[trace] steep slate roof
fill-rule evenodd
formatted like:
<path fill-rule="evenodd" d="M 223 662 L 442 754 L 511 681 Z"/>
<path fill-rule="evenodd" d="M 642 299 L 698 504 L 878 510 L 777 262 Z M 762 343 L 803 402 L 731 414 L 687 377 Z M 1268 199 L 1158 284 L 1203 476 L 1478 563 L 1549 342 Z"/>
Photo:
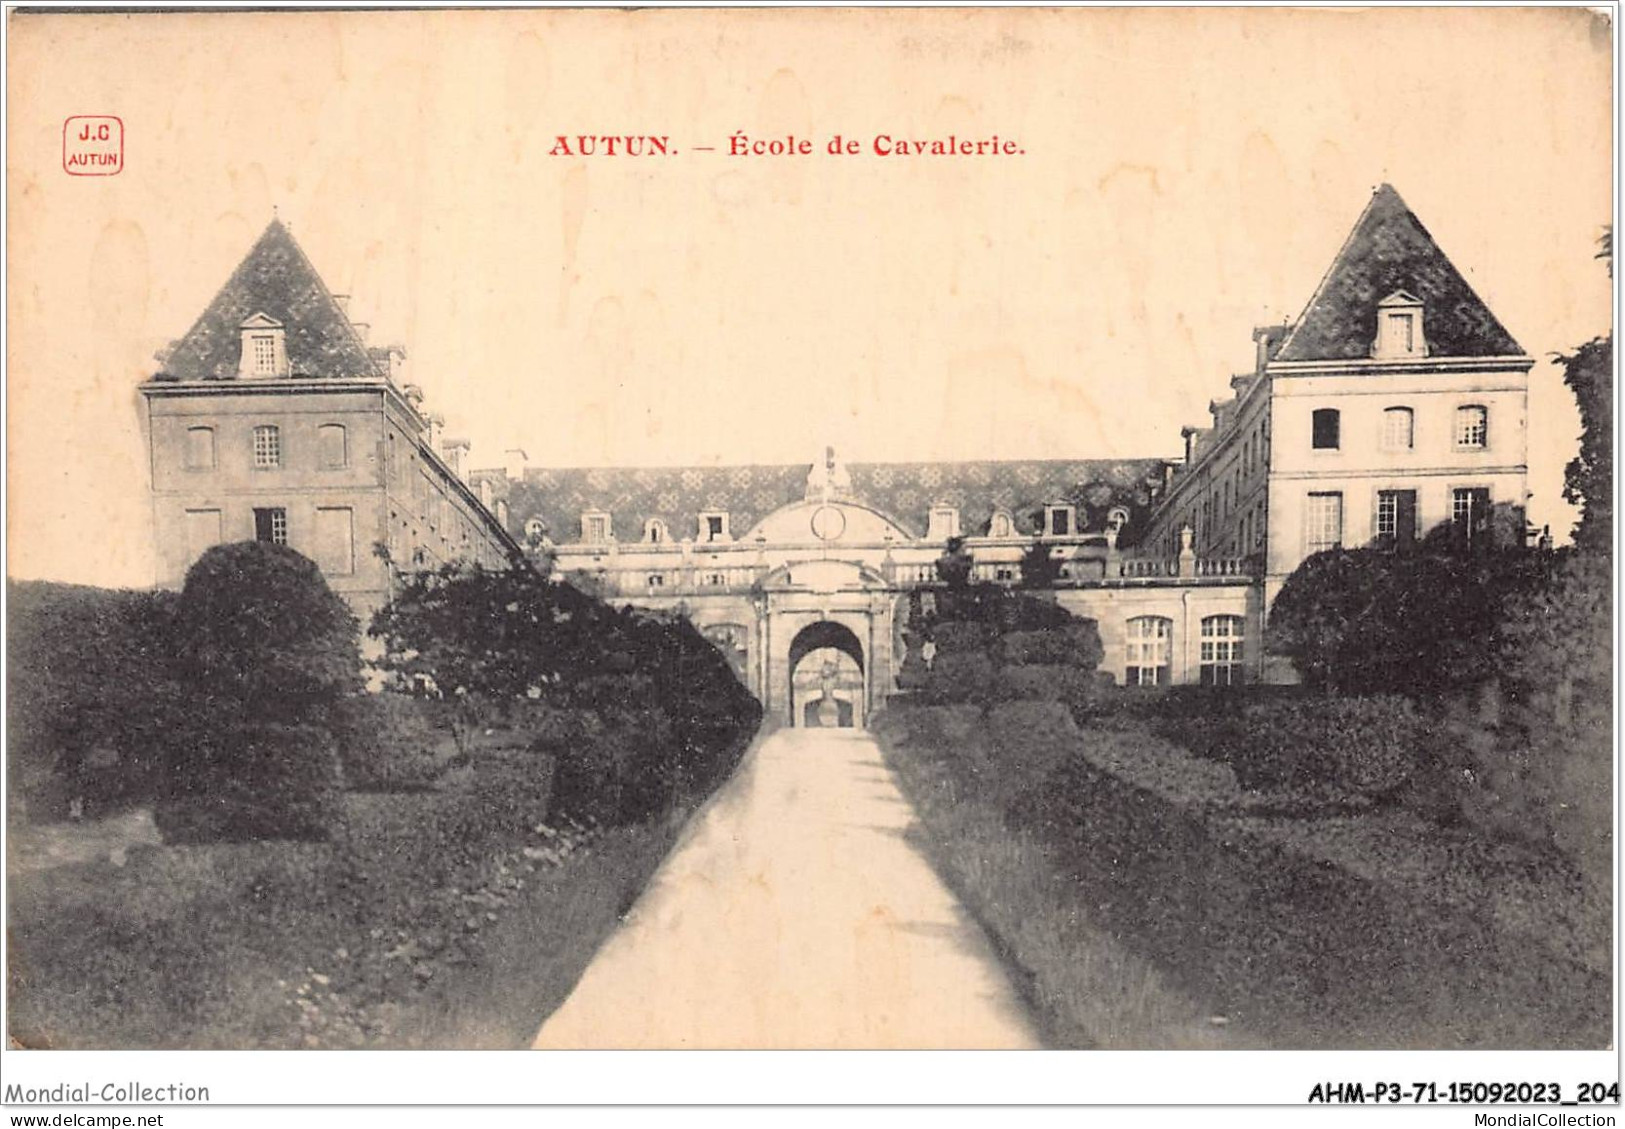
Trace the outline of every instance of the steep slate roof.
<path fill-rule="evenodd" d="M 284 224 L 274 218 L 190 330 L 161 357 L 162 376 L 180 380 L 231 379 L 238 375 L 241 344 L 240 325 L 251 316 L 260 312 L 282 323 L 291 375 L 298 377 L 349 377 L 382 375 L 372 355 Z"/>
<path fill-rule="evenodd" d="M 984 535 L 996 507 L 1009 511 L 1018 532 L 1030 535 L 1042 526 L 1042 506 L 1063 499 L 1079 505 L 1079 524 L 1092 531 L 1103 527 L 1110 508 L 1122 506 L 1131 512 L 1124 538 L 1149 512 L 1152 490 L 1161 484 L 1165 462 L 1157 458 L 1132 460 L 1055 460 L 847 464 L 852 500 L 880 511 L 917 538 L 926 532 L 930 506 L 941 503 L 959 508 L 961 529 L 969 535 Z M 521 482 L 506 482 L 500 472 L 474 472 L 508 500 L 510 529 L 519 535 L 528 520 L 541 517 L 555 543 L 572 543 L 580 538 L 580 514 L 593 509 L 611 513 L 617 541 L 641 541 L 646 519 L 661 518 L 674 539 L 694 536 L 701 511 L 727 511 L 733 536 L 739 538 L 768 513 L 805 498 L 809 463 L 786 465 L 656 468 L 528 468 Z"/>
<path fill-rule="evenodd" d="M 1376 334 L 1376 304 L 1399 289 L 1409 291 L 1424 302 L 1423 332 L 1430 356 L 1476 357 L 1522 355 L 1523 351 L 1432 239 L 1430 234 L 1390 185 L 1382 184 L 1374 194 L 1295 327 L 1275 358 L 1284 362 L 1367 358 Z"/>

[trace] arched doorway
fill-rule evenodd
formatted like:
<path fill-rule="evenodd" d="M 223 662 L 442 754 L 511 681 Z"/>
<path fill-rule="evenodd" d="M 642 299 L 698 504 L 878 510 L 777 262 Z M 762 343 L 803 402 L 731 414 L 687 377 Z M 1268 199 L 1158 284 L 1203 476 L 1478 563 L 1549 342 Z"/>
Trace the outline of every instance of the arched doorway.
<path fill-rule="evenodd" d="M 865 665 L 862 644 L 849 628 L 837 622 L 823 620 L 808 625 L 796 634 L 791 643 L 789 657 L 789 699 L 791 724 L 798 727 L 862 728 L 865 723 Z"/>

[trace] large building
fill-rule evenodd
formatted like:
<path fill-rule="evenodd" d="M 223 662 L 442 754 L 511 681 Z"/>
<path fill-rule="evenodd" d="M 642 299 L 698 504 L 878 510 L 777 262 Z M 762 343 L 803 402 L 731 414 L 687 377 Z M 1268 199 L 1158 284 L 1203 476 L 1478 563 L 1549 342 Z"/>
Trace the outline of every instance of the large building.
<path fill-rule="evenodd" d="M 339 589 L 365 608 L 386 599 L 396 572 L 461 555 L 498 564 L 521 546 L 553 556 L 558 573 L 619 602 L 685 614 L 722 649 L 771 714 L 795 725 L 829 720 L 858 725 L 895 690 L 910 592 L 935 583 L 934 563 L 950 539 L 963 539 L 979 581 L 1017 585 L 1035 544 L 1050 559 L 1056 601 L 1098 623 L 1106 652 L 1103 669 L 1123 685 L 1226 684 L 1291 676 L 1266 660 L 1265 615 L 1283 581 L 1308 556 L 1331 547 L 1396 546 L 1432 535 L 1479 542 L 1524 537 L 1526 394 L 1531 361 L 1390 186 L 1373 196 L 1299 320 L 1255 330 L 1256 364 L 1211 405 L 1211 427 L 1186 429 L 1184 459 L 846 464 L 833 449 L 791 466 L 465 469 L 466 445 L 435 445 L 432 420 L 394 376 L 400 351 L 370 349 L 280 224 L 274 224 L 144 391 L 151 416 L 155 517 L 171 583 L 208 543 L 257 535 L 308 549 Z M 389 549 L 378 558 L 357 549 L 369 539 Z"/>
<path fill-rule="evenodd" d="M 162 356 L 162 369 L 142 386 L 150 454 L 152 498 L 161 585 L 179 586 L 191 564 L 213 544 L 254 539 L 290 545 L 318 563 L 331 586 L 351 603 L 363 621 L 389 598 L 401 570 L 464 558 L 503 568 L 519 551 L 497 516 L 483 506 L 465 479 L 468 443 L 440 440 L 438 418 L 423 411 L 421 392 L 400 380 L 405 354 L 399 346 L 368 347 L 365 327 L 349 320 L 345 299 L 329 291 L 284 224 L 273 221 L 189 331 Z"/>
<path fill-rule="evenodd" d="M 1171 553 L 1183 529 L 1191 529 L 1196 551 L 1253 558 L 1271 602 L 1287 576 L 1307 557 L 1328 548 L 1405 544 L 1427 536 L 1454 535 L 1466 540 L 1520 541 L 1525 535 L 1528 373 L 1533 363 L 1482 301 L 1391 186 L 1378 188 L 1296 324 L 1255 329 L 1257 356 L 1254 371 L 1231 377 L 1231 396 L 1210 404 L 1211 426 L 1185 429 L 1185 455 L 1146 530 L 1146 548 Z"/>

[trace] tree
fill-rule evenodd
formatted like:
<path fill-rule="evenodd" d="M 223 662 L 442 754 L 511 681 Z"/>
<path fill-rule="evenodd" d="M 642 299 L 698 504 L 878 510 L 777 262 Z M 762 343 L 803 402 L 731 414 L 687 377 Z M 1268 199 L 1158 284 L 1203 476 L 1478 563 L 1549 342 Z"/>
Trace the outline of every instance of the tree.
<path fill-rule="evenodd" d="M 951 590 L 965 589 L 970 586 L 973 572 L 973 556 L 966 546 L 964 537 L 955 536 L 947 539 L 943 553 L 934 564 L 938 578 Z"/>
<path fill-rule="evenodd" d="M 1579 453 L 1565 467 L 1564 500 L 1581 507 L 1581 517 L 1573 532 L 1576 546 L 1608 552 L 1612 543 L 1612 448 L 1613 404 L 1612 333 L 1586 343 L 1568 355 L 1558 355 L 1555 359 L 1564 369 L 1564 381 L 1576 398 L 1582 425 Z M 1605 227 L 1596 258 L 1603 260 L 1612 278 L 1612 226 Z"/>
<path fill-rule="evenodd" d="M 1063 562 L 1054 556 L 1051 546 L 1040 537 L 1036 537 L 1024 552 L 1020 562 L 1022 587 L 1033 589 L 1052 588 L 1062 572 Z"/>

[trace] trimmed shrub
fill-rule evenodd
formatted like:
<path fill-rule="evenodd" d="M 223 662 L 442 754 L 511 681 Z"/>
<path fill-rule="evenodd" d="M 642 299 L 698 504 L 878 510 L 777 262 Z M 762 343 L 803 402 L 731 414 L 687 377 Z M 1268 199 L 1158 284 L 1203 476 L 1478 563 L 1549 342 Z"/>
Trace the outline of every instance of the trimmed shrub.
<path fill-rule="evenodd" d="M 994 699 L 997 692 L 993 662 L 984 652 L 967 650 L 938 653 L 933 660 L 928 694 L 933 701 L 940 703 L 955 703 L 962 702 L 985 703 Z"/>
<path fill-rule="evenodd" d="M 998 704 L 988 712 L 986 723 L 990 752 L 996 770 L 995 778 L 1003 803 L 1010 808 L 1026 806 L 1034 789 L 1042 788 L 1074 751 L 1079 732 L 1068 710 L 1060 703 L 1045 701 L 1021 701 Z"/>
<path fill-rule="evenodd" d="M 160 799 L 155 808 L 155 820 L 167 843 L 243 842 L 262 839 L 327 839 L 341 778 L 336 742 L 324 727 L 248 722 L 211 728 L 198 734 L 183 750 L 173 751 Z"/>
<path fill-rule="evenodd" d="M 328 712 L 341 697 L 361 690 L 357 622 L 344 601 L 329 589 L 316 564 L 286 546 L 254 541 L 216 546 L 205 552 L 189 570 L 176 609 L 175 655 L 177 672 L 204 707 L 213 706 L 221 717 L 298 724 L 325 723 Z"/>
<path fill-rule="evenodd" d="M 1359 804 L 1400 798 L 1408 789 L 1421 788 L 1440 773 L 1440 726 L 1421 715 L 1410 700 L 1394 695 L 1359 698 L 1304 696 L 1251 700 L 1242 695 L 1187 694 L 1167 697 L 1165 702 L 1182 703 L 1156 722 L 1158 731 L 1202 757 L 1229 765 L 1242 787 L 1258 791 L 1299 793 L 1310 806 L 1329 802 Z"/>
<path fill-rule="evenodd" d="M 8 806 L 29 818 L 60 818 L 68 813 L 70 801 L 81 801 L 86 815 L 107 814 L 151 799 L 161 751 L 184 722 L 184 690 L 171 676 L 173 593 L 113 590 L 38 582 L 7 582 L 7 710 Z"/>
<path fill-rule="evenodd" d="M 983 651 L 991 640 L 991 634 L 984 624 L 976 622 L 952 621 L 940 621 L 932 625 L 931 638 L 937 655 L 953 654 Z"/>
<path fill-rule="evenodd" d="M 347 787 L 358 790 L 409 791 L 431 787 L 458 758 L 458 747 L 445 706 L 436 700 L 386 693 L 354 695 L 339 702 L 332 718 Z"/>
<path fill-rule="evenodd" d="M 1093 672 L 1070 665 L 1009 665 L 1002 668 L 998 673 L 1000 694 L 1004 700 L 1054 702 L 1070 706 L 1089 699 L 1094 692 L 1097 682 Z"/>

